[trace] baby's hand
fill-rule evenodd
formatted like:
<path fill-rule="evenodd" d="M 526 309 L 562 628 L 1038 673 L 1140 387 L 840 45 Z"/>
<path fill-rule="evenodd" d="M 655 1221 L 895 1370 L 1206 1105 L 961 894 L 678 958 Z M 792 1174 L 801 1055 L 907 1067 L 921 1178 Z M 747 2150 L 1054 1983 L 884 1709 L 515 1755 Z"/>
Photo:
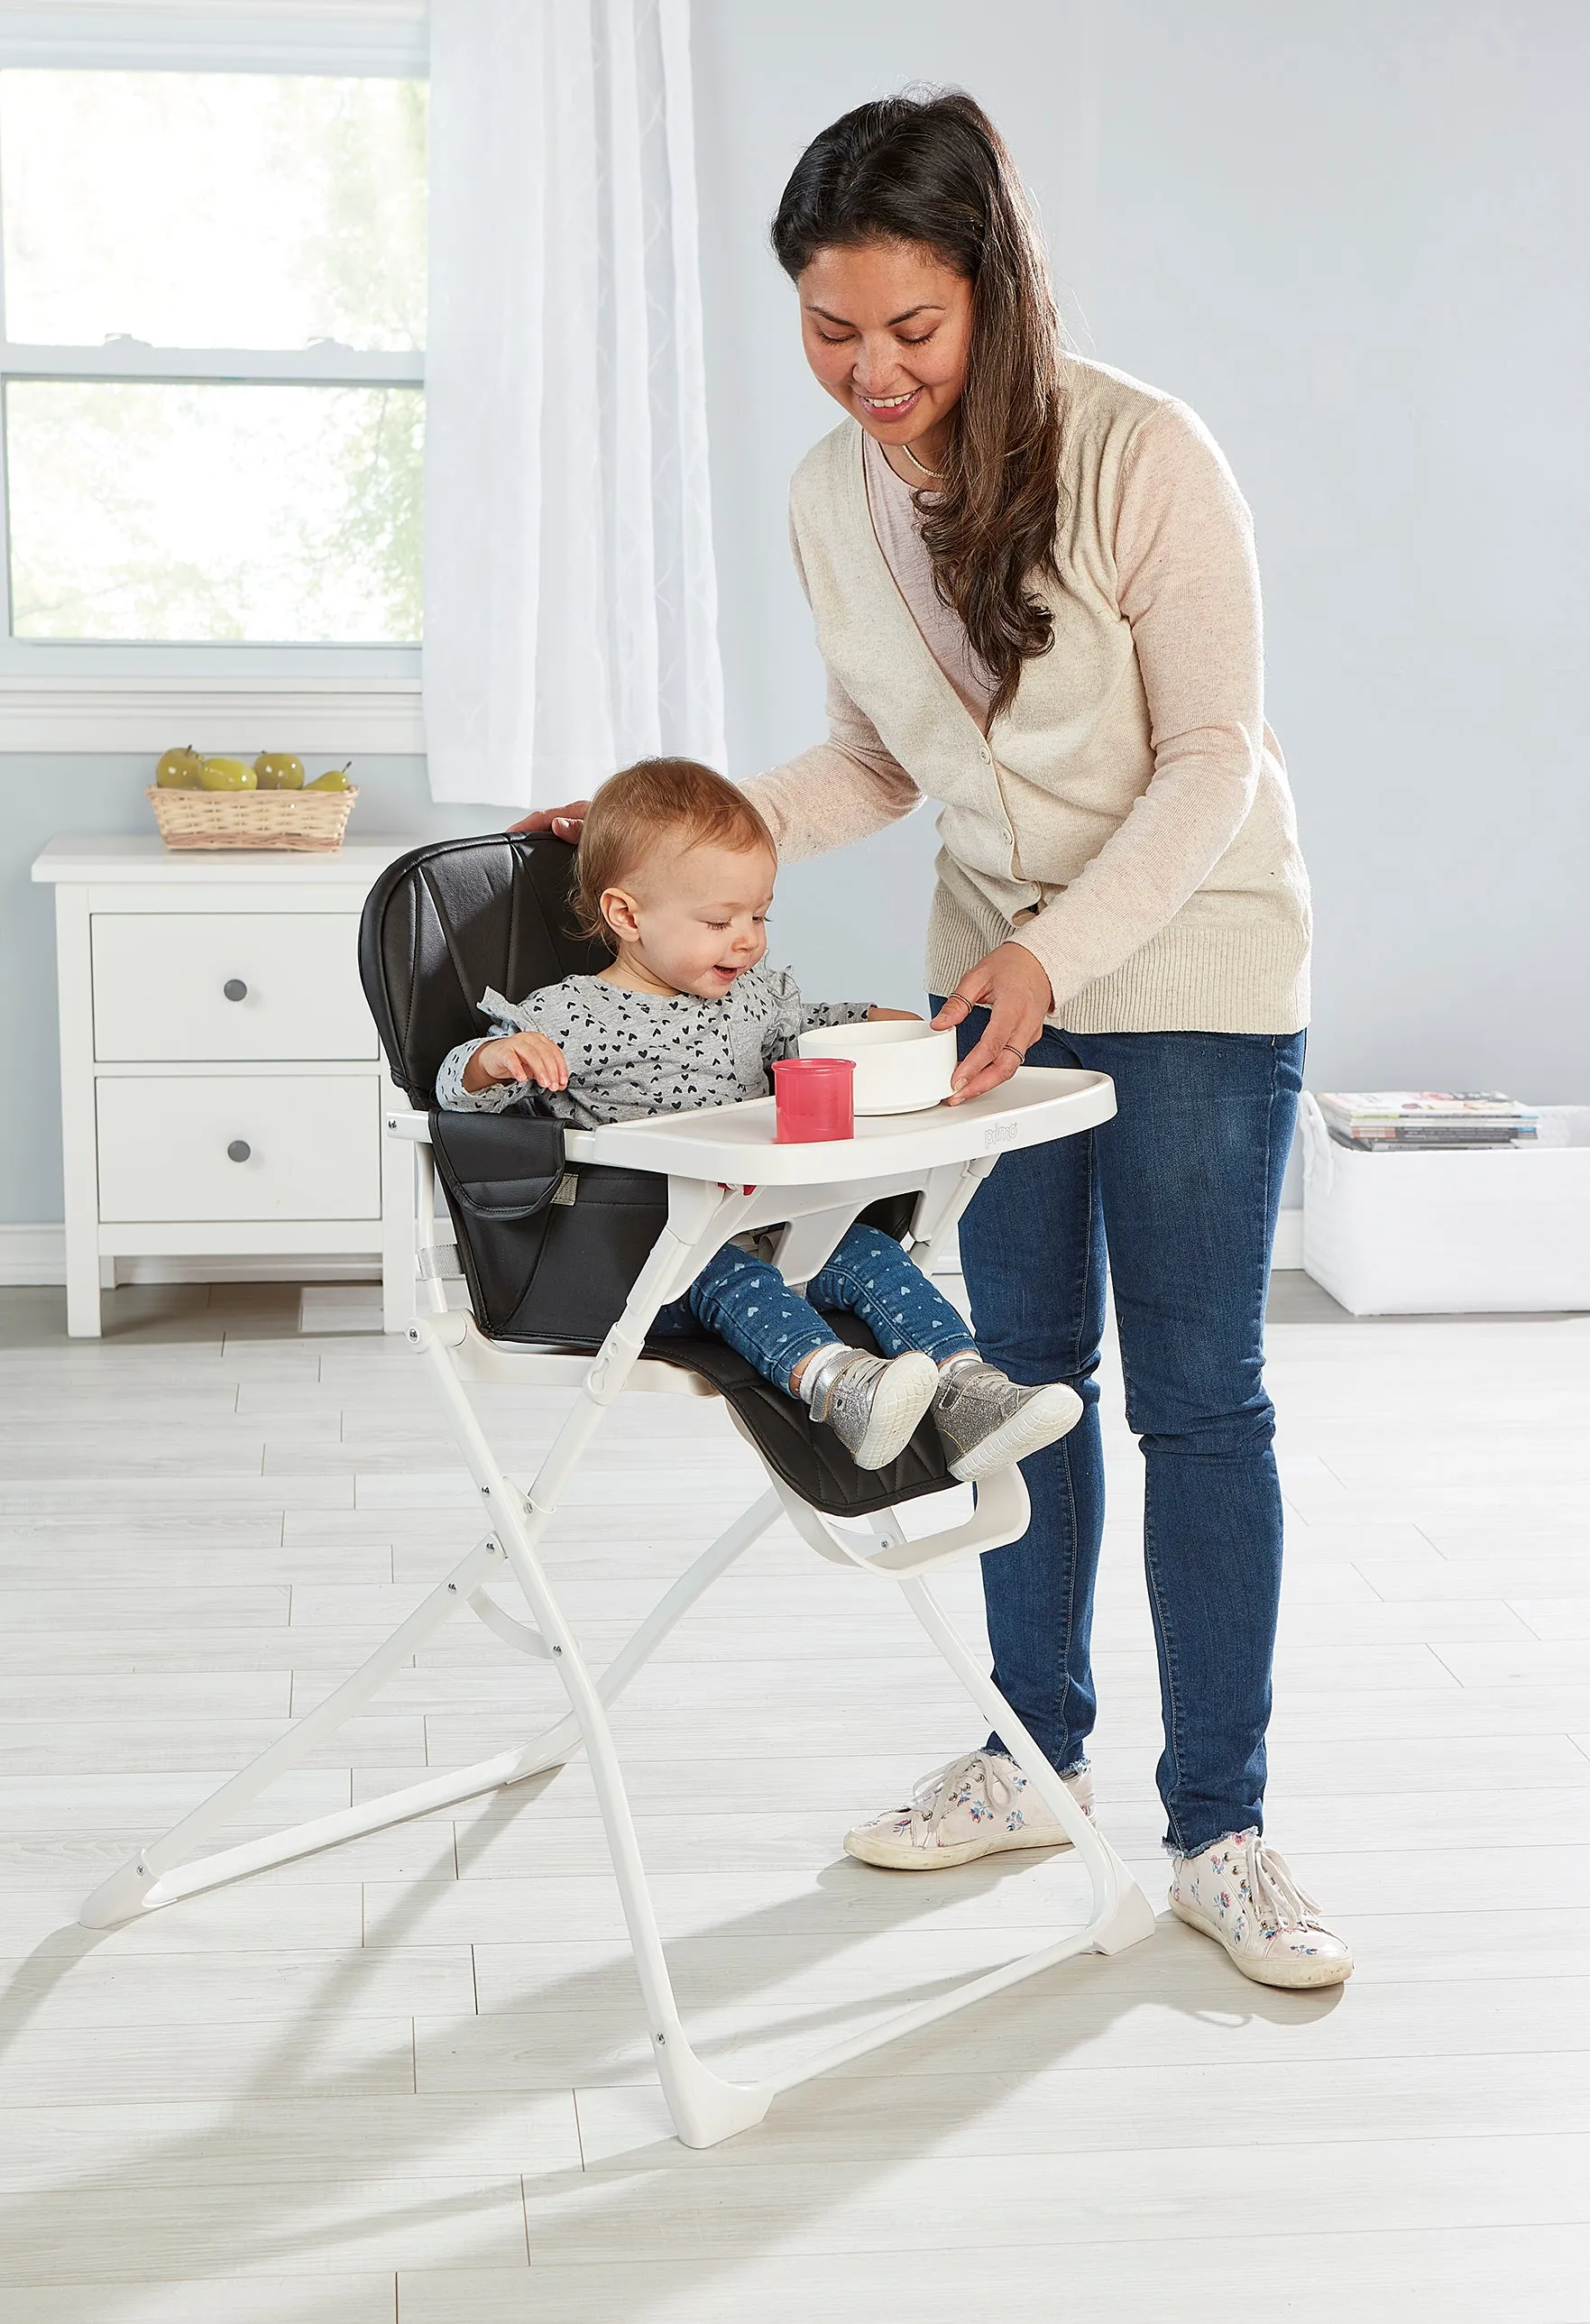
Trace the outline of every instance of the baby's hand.
<path fill-rule="evenodd" d="M 868 1008 L 867 1022 L 907 1021 L 919 1022 L 922 1021 L 918 1013 L 873 1005 Z"/>
<path fill-rule="evenodd" d="M 546 1090 L 562 1090 L 568 1086 L 569 1072 L 564 1054 L 553 1041 L 538 1032 L 522 1031 L 485 1040 L 470 1056 L 462 1079 L 466 1091 L 475 1091 L 490 1084 L 532 1083 Z"/>

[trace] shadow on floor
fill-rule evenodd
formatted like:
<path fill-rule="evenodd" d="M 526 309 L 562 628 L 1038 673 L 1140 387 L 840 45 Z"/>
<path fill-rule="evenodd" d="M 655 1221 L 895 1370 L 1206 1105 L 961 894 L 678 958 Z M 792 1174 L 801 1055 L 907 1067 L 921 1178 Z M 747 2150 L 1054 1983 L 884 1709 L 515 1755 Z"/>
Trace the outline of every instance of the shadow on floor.
<path fill-rule="evenodd" d="M 905 2070 L 860 2078 L 846 2070 L 781 2098 L 768 2120 L 736 2139 L 734 2163 L 684 2148 L 662 2130 L 660 2107 L 648 2107 L 634 2138 L 590 2161 L 521 2175 L 534 2241 L 554 2260 L 608 2251 L 673 2256 L 696 2272 L 704 2295 L 744 2255 L 731 2241 L 719 2253 L 691 2231 L 690 2206 L 724 2201 L 723 2172 L 760 2163 L 783 2172 L 781 2232 L 798 2238 L 832 2205 L 900 2165 L 967 2146 L 994 2071 L 1004 2094 L 1089 2051 L 1115 2024 L 1153 2000 L 1184 2018 L 1305 2026 L 1340 2006 L 1342 1990 L 1286 1994 L 1248 1983 L 1213 1949 L 1164 1919 L 1146 1944 L 1109 1959 L 1086 1955 L 980 2008 L 911 2036 Z M 152 2130 L 137 2156 L 141 2231 L 158 2246 L 162 2226 L 184 2242 L 187 2273 L 291 2273 L 391 2232 L 389 2183 L 427 2180 L 434 2135 L 421 2103 L 413 2111 L 411 2166 L 398 2142 L 381 2179 L 349 2178 L 353 2209 L 319 2221 L 300 2179 L 249 2172 L 252 2106 L 289 2102 L 334 2122 L 340 2103 L 371 2097 L 368 2066 L 347 2079 L 322 2046 L 342 2020 L 350 1981 L 369 1967 L 369 1948 L 421 1944 L 437 1883 L 421 1876 L 394 1898 L 297 2015 L 284 2019 L 222 2119 L 208 2106 L 196 2127 Z M 468 2046 L 522 2062 L 470 2092 L 482 2120 L 542 2092 L 652 2089 L 643 2012 L 628 1978 L 606 1960 L 550 1980 L 529 2010 L 506 2006 L 458 2020 Z M 833 1904 L 832 1917 L 813 1915 L 809 1894 L 751 1909 L 694 1932 L 740 1958 L 739 1999 L 789 1974 L 791 1948 L 814 1967 L 842 1954 L 853 1938 L 923 1923 L 920 1889 L 841 1858 L 818 1871 L 813 1886 Z M 111 2269 L 88 2246 L 60 2262 L 51 2280 L 51 2324 L 112 2324 L 139 2304 L 146 2286 Z M 25 1984 L 0 2013 L 0 2048 L 17 2035 L 91 1953 L 115 1950 L 119 1932 L 66 1928 L 47 1937 L 23 1968 Z M 489 2171 L 439 2181 L 405 2216 L 454 2230 L 460 2246 L 447 2265 L 468 2269 L 471 2220 L 498 2204 L 502 2174 Z M 125 2210 L 124 2172 L 90 2163 L 50 2188 L 84 2222 Z M 994 1858 L 942 1890 L 942 1904 L 1031 1880 L 1035 1867 Z M 643 2267 L 628 2286 L 604 2286 L 603 2324 L 642 2324 L 655 2310 Z M 855 2015 L 855 2002 L 818 2000 L 781 2022 L 831 2040 Z M 432 2019 L 421 2098 L 461 2090 L 444 2067 L 445 2033 Z M 756 2037 L 705 2034 L 704 2057 L 728 2072 Z M 210 2190 L 217 2213 L 208 2250 L 191 2221 L 193 2190 Z M 911 1979 L 889 1998 L 904 2007 L 957 1978 Z M 532 1814 L 548 1779 L 531 1779 L 520 1807 Z M 1033 1924 L 1018 1914 L 1012 1951 L 1033 1941 Z M 911 2102 L 928 2089 L 930 2075 L 935 2101 L 927 2117 Z M 848 2136 L 837 2170 L 831 2145 L 836 2126 Z M 406 2065 L 412 2034 L 403 2022 L 398 2053 Z M 162 2109 L 168 2126 L 180 2124 L 181 2107 Z M 556 2056 L 537 2057 L 538 2033 Z"/>

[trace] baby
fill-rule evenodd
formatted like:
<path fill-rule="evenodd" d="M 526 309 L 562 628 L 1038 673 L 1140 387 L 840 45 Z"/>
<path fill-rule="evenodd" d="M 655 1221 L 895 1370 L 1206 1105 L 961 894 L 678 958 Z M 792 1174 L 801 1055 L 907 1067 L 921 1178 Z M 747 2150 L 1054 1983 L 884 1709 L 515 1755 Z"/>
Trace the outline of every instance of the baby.
<path fill-rule="evenodd" d="M 578 850 L 577 913 L 586 932 L 605 941 L 615 959 L 597 974 L 570 976 L 513 1004 L 489 989 L 478 1005 L 499 1030 L 450 1051 L 437 1079 L 437 1104 L 446 1110 L 501 1111 L 527 1100 L 578 1128 L 727 1104 L 769 1094 L 771 1062 L 797 1053 L 798 1036 L 815 1027 L 910 1016 L 865 1004 L 807 1004 L 789 973 L 763 964 L 777 857 L 770 832 L 752 803 L 723 778 L 691 761 L 660 758 L 615 775 L 596 795 Z M 880 1469 L 898 1457 L 930 1408 L 957 1479 L 981 1479 L 1063 1435 L 1081 1415 L 1081 1400 L 1062 1382 L 1023 1388 L 980 1360 L 965 1321 L 890 1236 L 858 1222 L 800 1296 L 753 1242 L 724 1246 L 652 1327 L 657 1333 L 714 1333 L 832 1429 L 860 1468 Z M 868 1356 L 837 1340 L 821 1310 L 855 1312 L 886 1353 Z"/>

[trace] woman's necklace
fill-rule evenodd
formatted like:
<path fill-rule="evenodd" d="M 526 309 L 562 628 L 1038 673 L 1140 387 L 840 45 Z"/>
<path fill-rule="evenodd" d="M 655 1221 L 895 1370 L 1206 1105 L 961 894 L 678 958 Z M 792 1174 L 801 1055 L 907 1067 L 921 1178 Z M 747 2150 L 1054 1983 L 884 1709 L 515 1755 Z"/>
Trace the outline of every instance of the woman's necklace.
<path fill-rule="evenodd" d="M 900 446 L 901 449 L 913 466 L 924 476 L 934 482 L 940 481 L 942 473 L 927 467 L 917 456 L 909 443 Z"/>

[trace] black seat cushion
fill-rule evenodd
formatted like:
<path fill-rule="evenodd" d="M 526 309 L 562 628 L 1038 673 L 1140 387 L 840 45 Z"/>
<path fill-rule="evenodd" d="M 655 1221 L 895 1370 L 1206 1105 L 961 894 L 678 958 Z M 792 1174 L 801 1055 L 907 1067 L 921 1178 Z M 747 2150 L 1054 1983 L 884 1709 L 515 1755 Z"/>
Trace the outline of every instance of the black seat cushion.
<path fill-rule="evenodd" d="M 457 1231 L 459 1253 L 476 1322 L 492 1338 L 595 1347 L 617 1318 L 669 1216 L 668 1181 L 658 1174 L 589 1165 L 566 1167 L 561 1123 L 516 1112 L 495 1115 L 431 1112 L 432 1155 Z"/>
<path fill-rule="evenodd" d="M 523 1111 L 488 1115 L 430 1111 L 432 1148 L 479 1329 L 499 1343 L 594 1351 L 616 1318 L 668 1216 L 667 1180 L 656 1174 L 566 1163 L 561 1124 Z M 449 1049 L 485 1029 L 476 1002 L 488 984 L 512 999 L 572 973 L 595 973 L 610 956 L 575 931 L 569 905 L 576 852 L 560 840 L 491 835 L 421 847 L 390 865 L 368 895 L 360 930 L 360 974 L 395 1080 L 417 1107 L 431 1109 L 435 1075 Z M 828 1429 L 716 1337 L 663 1337 L 648 1342 L 647 1354 L 701 1374 L 733 1405 L 773 1471 L 813 1506 L 836 1516 L 862 1516 L 952 1485 L 936 1429 L 926 1420 L 900 1460 L 884 1471 L 859 1471 Z M 903 1236 L 914 1204 L 910 1197 L 892 1197 L 864 1213 L 886 1231 Z M 874 1352 L 876 1344 L 854 1316 L 827 1316 L 836 1337 Z"/>
<path fill-rule="evenodd" d="M 667 1337 L 647 1342 L 646 1354 L 698 1371 L 718 1389 L 747 1428 L 768 1466 L 803 1499 L 817 1508 L 840 1517 L 861 1517 L 953 1486 L 942 1442 L 930 1416 L 923 1421 L 899 1459 L 883 1470 L 860 1471 L 829 1428 L 814 1423 L 807 1407 L 766 1380 L 726 1342 L 710 1336 L 698 1339 Z M 858 1318 L 847 1313 L 824 1313 L 836 1338 L 872 1353 L 880 1352 L 874 1338 Z"/>

